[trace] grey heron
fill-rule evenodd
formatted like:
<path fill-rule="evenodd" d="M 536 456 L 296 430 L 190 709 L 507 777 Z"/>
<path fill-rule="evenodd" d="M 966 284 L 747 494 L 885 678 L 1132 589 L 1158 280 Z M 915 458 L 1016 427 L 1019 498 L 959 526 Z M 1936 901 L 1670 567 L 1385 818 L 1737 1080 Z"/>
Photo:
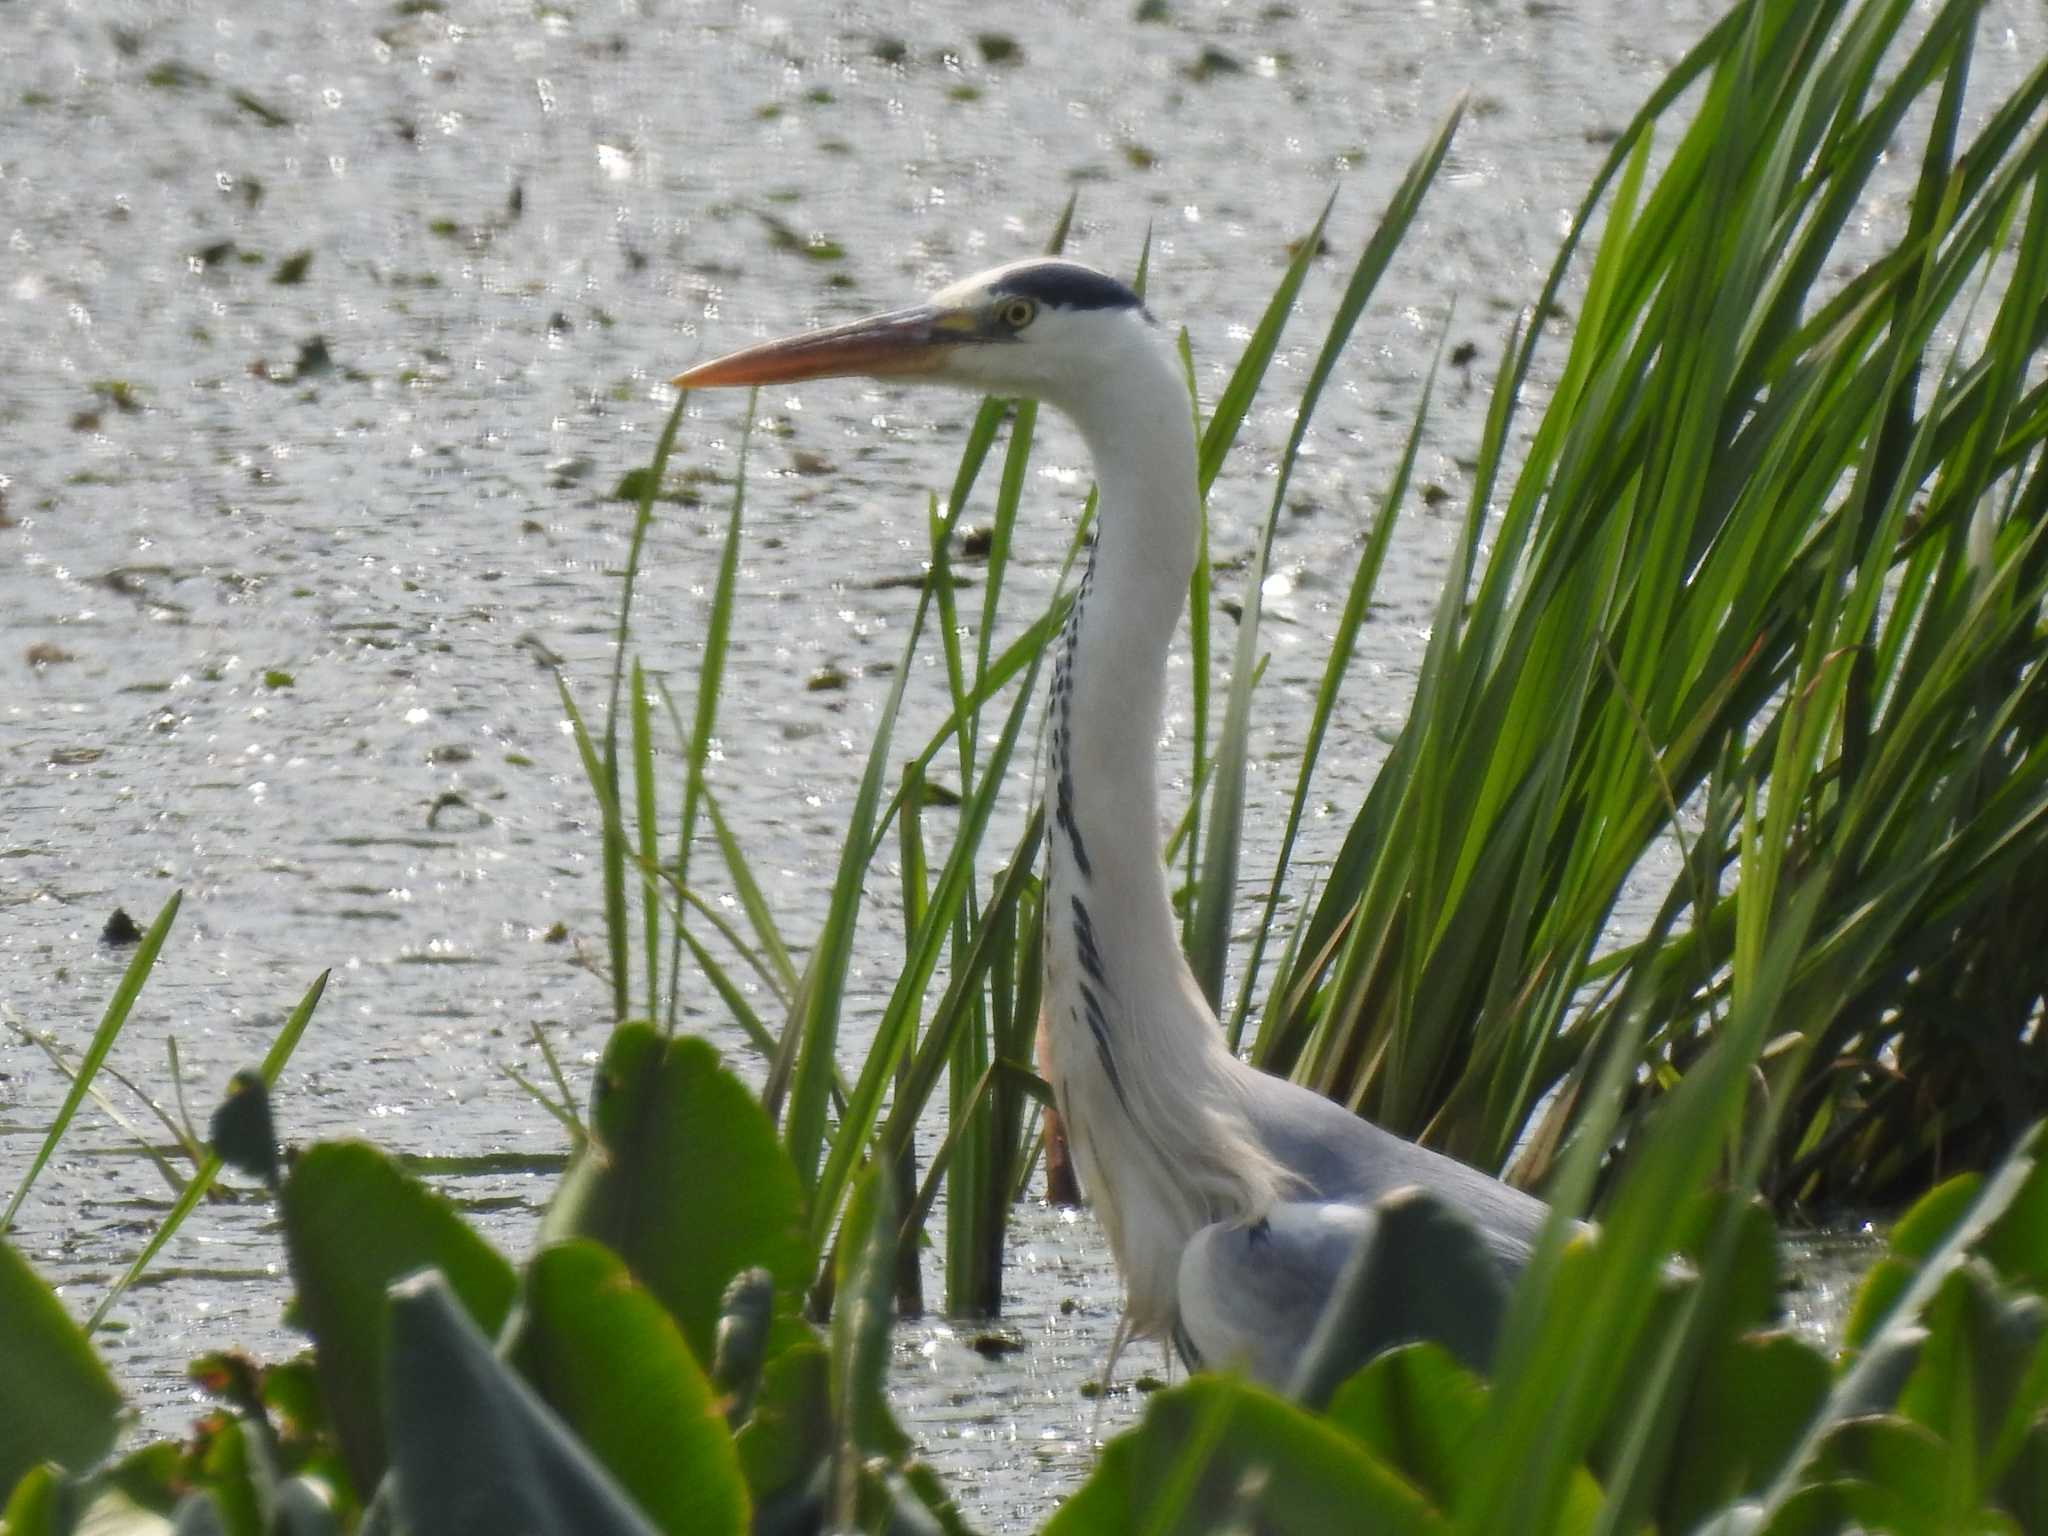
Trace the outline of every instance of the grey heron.
<path fill-rule="evenodd" d="M 1137 1335 L 1170 1337 L 1190 1365 L 1229 1366 L 1284 1386 L 1344 1265 L 1373 1221 L 1372 1202 L 1401 1187 L 1419 1186 L 1467 1216 L 1506 1270 L 1524 1261 L 1547 1214 L 1543 1203 L 1465 1164 L 1396 1136 L 1308 1089 L 1254 1068 L 1234 1056 L 1180 949 L 1162 860 L 1155 777 L 1168 655 L 1186 600 L 1199 537 L 1196 442 L 1187 392 L 1174 352 L 1138 295 L 1122 282 L 1073 261 L 1034 258 L 952 284 L 920 305 L 748 348 L 679 374 L 679 389 L 758 385 L 843 376 L 930 381 L 1043 402 L 1071 419 L 1092 453 L 1100 500 L 1096 540 L 1057 650 L 1051 690 L 1045 1018 L 1050 1079 L 1082 1182 L 1105 1228 L 1127 1291 L 1128 1324 Z"/>

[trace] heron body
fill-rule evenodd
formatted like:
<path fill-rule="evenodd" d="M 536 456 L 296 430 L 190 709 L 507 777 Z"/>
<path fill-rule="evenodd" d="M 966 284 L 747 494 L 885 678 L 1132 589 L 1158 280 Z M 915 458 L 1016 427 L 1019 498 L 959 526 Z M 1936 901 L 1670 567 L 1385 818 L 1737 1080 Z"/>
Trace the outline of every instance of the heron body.
<path fill-rule="evenodd" d="M 1127 286 L 1077 263 L 1049 259 L 1014 263 L 944 289 L 925 305 L 748 349 L 679 375 L 681 388 L 769 383 L 839 375 L 919 378 L 1046 402 L 1076 424 L 1095 462 L 1099 506 L 1095 544 L 1055 658 L 1050 710 L 1052 824 L 1046 894 L 1046 1059 L 1078 1172 L 1111 1241 L 1136 1333 L 1172 1338 L 1190 1362 L 1232 1366 L 1283 1385 L 1342 1267 L 1372 1223 L 1371 1202 L 1397 1188 L 1418 1184 L 1470 1217 L 1506 1268 L 1520 1267 L 1547 1212 L 1537 1199 L 1373 1125 L 1315 1093 L 1238 1061 L 1180 950 L 1160 849 L 1156 777 L 1168 654 L 1185 602 L 1200 540 L 1196 440 L 1184 380 L 1151 315 Z"/>

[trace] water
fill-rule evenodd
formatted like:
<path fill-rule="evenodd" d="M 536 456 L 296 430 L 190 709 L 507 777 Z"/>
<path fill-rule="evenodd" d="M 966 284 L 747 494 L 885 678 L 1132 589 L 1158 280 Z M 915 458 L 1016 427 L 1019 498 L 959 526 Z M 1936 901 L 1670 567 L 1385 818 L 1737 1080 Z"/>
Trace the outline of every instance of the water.
<path fill-rule="evenodd" d="M 901 301 L 948 277 L 1035 250 L 1070 194 L 1080 200 L 1073 252 L 1127 270 L 1151 229 L 1153 308 L 1187 325 L 1210 400 L 1302 231 L 1334 188 L 1336 254 L 1351 252 L 1459 91 L 1474 93 L 1456 148 L 1319 414 L 1279 535 L 1246 867 L 1268 860 L 1334 605 L 1441 336 L 1478 353 L 1443 379 L 1416 477 L 1461 499 L 1491 363 L 1615 129 L 1721 7 L 1701 0 L 1563 7 L 1478 0 L 1173 8 L 1158 25 L 1075 4 L 1007 15 L 1017 57 L 996 63 L 982 7 L 636 5 L 66 6 L 30 0 L 0 37 L 0 293 L 7 357 L 0 394 L 0 998 L 19 1022 L 81 1050 L 127 958 L 97 942 L 116 905 L 146 921 L 174 888 L 186 905 L 113 1065 L 169 1099 L 168 1037 L 199 1116 L 322 968 L 334 981 L 278 1096 L 288 1137 L 366 1135 L 407 1153 L 558 1152 L 560 1132 L 498 1069 L 537 1070 L 532 1024 L 585 1064 L 605 1035 L 592 813 L 545 661 L 557 655 L 588 705 L 603 684 L 629 512 L 606 492 L 650 452 L 673 371 L 714 349 Z M 947 483 L 967 408 L 955 397 L 839 383 L 766 396 L 715 783 L 790 934 L 812 933 L 876 709 L 913 604 L 928 489 Z M 1014 1240 L 1017 1354 L 990 1364 L 938 1324 L 899 1338 L 899 1404 L 982 1524 L 1031 1523 L 1137 1406 L 1082 1398 L 1115 1322 L 1115 1279 L 1089 1219 L 1026 1211 Z M 195 1406 L 180 1366 L 202 1347 L 285 1350 L 278 1238 L 262 1205 L 243 1200 L 196 1214 L 104 1344 L 146 1427 L 174 1431 Z M 1451 528 L 1422 511 L 1401 527 L 1329 746 L 1301 859 L 1326 859 L 1404 713 Z M 82 1312 L 126 1263 L 166 1204 L 162 1183 L 95 1112 L 40 1183 L 15 1240 Z M 704 477 L 705 505 L 663 509 L 641 590 L 637 648 L 688 699 L 742 405 L 714 395 L 693 408 L 677 457 Z M 1040 447 L 1010 609 L 1027 614 L 1049 592 L 1088 478 L 1077 440 L 1053 426 Z M 0 1188 L 16 1180 L 65 1090 L 40 1051 L 0 1035 Z M 1277 407 L 1253 417 L 1213 500 L 1219 561 L 1247 550 L 1288 423 Z M 505 1171 L 439 1180 L 502 1247 L 522 1249 L 549 1177 Z M 1975 82 L 1996 91 L 2048 48 L 2043 12 L 2014 0 L 1987 30 Z M 1270 398 L 1308 367 L 1342 271 L 1320 265 Z M 877 936 L 852 984 L 877 1009 L 898 956 Z M 937 675 L 913 678 L 908 733 L 937 719 Z M 754 1070 L 711 999 L 688 1018 Z M 1881 186 L 1866 238 L 1881 239 L 1909 184 Z M 841 691 L 805 687 L 826 666 L 847 674 Z"/>

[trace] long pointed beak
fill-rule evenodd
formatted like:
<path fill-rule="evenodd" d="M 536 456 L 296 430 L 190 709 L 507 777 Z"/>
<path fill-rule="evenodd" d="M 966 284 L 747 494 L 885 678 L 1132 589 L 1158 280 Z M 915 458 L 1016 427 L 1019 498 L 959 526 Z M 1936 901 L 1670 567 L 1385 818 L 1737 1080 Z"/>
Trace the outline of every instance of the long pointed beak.
<path fill-rule="evenodd" d="M 868 317 L 817 331 L 760 344 L 693 367 L 671 380 L 675 388 L 690 389 L 769 384 L 829 377 L 912 375 L 931 371 L 952 346 L 975 338 L 973 319 L 963 311 L 925 305 Z"/>

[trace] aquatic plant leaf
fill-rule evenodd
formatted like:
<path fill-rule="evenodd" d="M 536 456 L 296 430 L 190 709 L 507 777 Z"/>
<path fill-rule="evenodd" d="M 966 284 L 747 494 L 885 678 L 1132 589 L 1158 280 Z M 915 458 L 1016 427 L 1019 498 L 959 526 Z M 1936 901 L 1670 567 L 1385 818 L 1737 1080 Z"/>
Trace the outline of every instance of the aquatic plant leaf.
<path fill-rule="evenodd" d="M 0 1530 L 11 1536 L 67 1536 L 73 1526 L 72 1497 L 65 1485 L 62 1469 L 54 1464 L 46 1463 L 30 1467 L 12 1486 L 12 1491 L 0 1511 Z"/>
<path fill-rule="evenodd" d="M 2039 1293 L 2048 1291 L 2048 1159 L 2036 1162 L 2019 1192 L 1978 1244 L 1976 1251 L 1994 1265 L 2008 1283 Z"/>
<path fill-rule="evenodd" d="M 775 1294 L 772 1275 L 755 1266 L 736 1275 L 722 1296 L 710 1374 L 714 1389 L 727 1400 L 727 1419 L 735 1427 L 746 1419 L 767 1358 Z"/>
<path fill-rule="evenodd" d="M 389 1299 L 391 1328 L 386 1381 L 395 1507 L 407 1530 L 439 1536 L 498 1536 L 514 1531 L 585 1536 L 655 1536 L 656 1528 L 532 1388 L 495 1355 L 461 1298 L 441 1275 L 429 1272 L 393 1286 Z"/>
<path fill-rule="evenodd" d="M 715 1334 L 725 1288 L 739 1271 L 758 1266 L 773 1276 L 778 1296 L 797 1297 L 809 1279 L 801 1227 L 803 1202 L 795 1174 L 765 1114 L 748 1089 L 723 1067 L 710 1044 L 690 1037 L 664 1039 L 648 1024 L 635 1022 L 615 1030 L 594 1079 L 590 1143 L 570 1165 L 542 1223 L 542 1242 L 590 1236 L 623 1258 L 636 1278 L 667 1308 L 699 1362 L 715 1359 Z"/>
<path fill-rule="evenodd" d="M 1750 1523 L 1737 1528 L 1744 1536 L 1753 1531 L 1762 1536 L 1839 1536 L 1845 1532 L 1882 1531 L 1919 1531 L 1928 1528 L 1910 1523 L 1911 1516 L 1894 1491 L 1863 1480 L 1843 1478 L 1804 1487 L 1779 1510 L 1767 1526 L 1760 1524 L 1760 1516 L 1748 1511 Z M 1710 1526 L 1708 1536 L 1719 1536 L 1723 1526 Z"/>
<path fill-rule="evenodd" d="M 1374 1355 L 1394 1345 L 1424 1339 L 1443 1345 L 1453 1357 L 1475 1371 L 1489 1366 L 1510 1292 L 1499 1263 L 1468 1219 L 1420 1187 L 1396 1190 L 1374 1203 L 1375 1222 L 1343 1270 L 1297 1368 L 1289 1395 L 1311 1408 L 1322 1408 L 1338 1385 Z"/>
<path fill-rule="evenodd" d="M 1952 1451 L 1940 1438 L 1922 1426 L 1895 1415 L 1871 1415 L 1848 1420 L 1834 1426 L 1801 1476 L 1817 1485 L 1832 1485 L 1871 1489 L 1855 1497 L 1869 1512 L 1882 1512 L 1883 1522 L 1872 1529 L 1937 1531 L 1946 1528 L 1943 1503 L 1951 1482 Z M 1859 1512 L 1859 1518 L 1869 1519 L 1871 1514 Z"/>
<path fill-rule="evenodd" d="M 735 1447 L 756 1509 L 756 1532 L 809 1531 L 819 1527 L 834 1439 L 829 1351 L 819 1342 L 809 1341 L 790 1346 L 772 1358 L 764 1372 L 748 1420 L 735 1434 Z"/>
<path fill-rule="evenodd" d="M 1486 1456 L 1485 1445 L 1474 1438 L 1482 1430 L 1487 1387 L 1437 1343 L 1418 1342 L 1383 1351 L 1338 1389 L 1327 1410 L 1327 1421 L 1357 1438 L 1377 1458 L 1445 1510 L 1453 1509 L 1474 1464 Z M 1592 1474 L 1581 1467 L 1572 1478 L 1555 1530 L 1557 1536 L 1575 1536 L 1595 1529 L 1606 1501 Z"/>
<path fill-rule="evenodd" d="M 633 1281 L 622 1259 L 591 1242 L 579 1239 L 542 1249 L 529 1266 L 514 1361 L 534 1388 L 644 1512 L 666 1531 L 742 1533 L 748 1526 L 748 1497 L 739 1462 L 717 1398 L 670 1315 L 654 1297 Z"/>
<path fill-rule="evenodd" d="M 0 1238 L 0 1356 L 8 1386 L 0 1391 L 0 1490 L 10 1490 L 39 1463 L 52 1462 L 79 1472 L 100 1459 L 113 1445 L 122 1398 L 86 1336 L 57 1297 L 10 1244 Z"/>
<path fill-rule="evenodd" d="M 2022 1531 L 2048 1530 L 2048 1418 L 2043 1418 L 2030 1426 L 2003 1475 L 1998 1491 L 2000 1505 L 2010 1512 Z"/>
<path fill-rule="evenodd" d="M 1326 1411 L 1330 1422 L 1353 1436 L 1442 1507 L 1449 1506 L 1458 1483 L 1458 1463 L 1473 1450 L 1468 1441 L 1483 1417 L 1486 1385 L 1436 1343 L 1416 1341 L 1380 1353 L 1336 1390 Z"/>
<path fill-rule="evenodd" d="M 1717 1396 L 1734 1368 L 1739 1388 L 1788 1386 L 1788 1382 L 1754 1383 L 1739 1369 L 1750 1360 L 1739 1347 L 1780 1315 L 1775 1225 L 1762 1202 L 1727 1189 L 1697 1197 L 1679 1250 L 1689 1261 L 1655 1265 L 1644 1279 L 1654 1301 L 1633 1355 L 1644 1364 L 1621 1381 L 1587 1459 L 1607 1495 L 1604 1530 L 1628 1530 L 1653 1518 L 1659 1529 L 1683 1530 L 1736 1494 L 1757 1491 L 1782 1465 L 1830 1386 L 1830 1372 L 1817 1353 L 1805 1350 L 1810 1397 L 1788 1392 L 1765 1409 Z M 1776 1363 L 1797 1373 L 1799 1346 L 1786 1341 L 1794 1358 Z"/>
<path fill-rule="evenodd" d="M 2038 1295 L 2015 1296 L 2005 1292 L 1983 1261 L 1974 1259 L 1950 1275 L 1920 1317 L 1927 1335 L 1897 1400 L 1897 1411 L 1941 1437 L 1951 1449 L 1953 1481 L 1969 1483 L 1975 1495 L 1998 1480 L 2004 1461 L 2016 1451 L 2027 1427 L 2042 1412 L 2044 1341 L 2048 1341 L 2048 1302 Z"/>
<path fill-rule="evenodd" d="M 1826 1408 L 1816 1418 L 1763 1501 L 1767 1512 L 1783 1507 L 1802 1481 L 1811 1480 L 1807 1467 L 1825 1462 L 1831 1426 L 1870 1422 L 1897 1401 L 1918 1361 L 1928 1336 L 1920 1317 L 1953 1273 L 1967 1261 L 1971 1251 L 2034 1185 L 2043 1130 L 2037 1125 L 2014 1149 L 2003 1165 L 1988 1176 L 1965 1175 L 1944 1185 L 1925 1198 L 1895 1227 L 1892 1251 L 1867 1280 L 1850 1317 L 1845 1347 L 1857 1351 L 1833 1384 Z M 1894 1421 L 1918 1429 L 1908 1419 Z"/>
<path fill-rule="evenodd" d="M 181 1535 L 187 1531 L 217 1531 L 222 1536 L 268 1536 L 258 1484 L 272 1484 L 275 1474 L 264 1446 L 252 1443 L 242 1418 L 224 1416 L 201 1429 L 203 1449 L 197 1459 L 196 1475 L 188 1480 L 195 1485 L 179 1500 L 173 1520 Z"/>
<path fill-rule="evenodd" d="M 1137 1530 L 1156 1536 L 1246 1528 L 1281 1536 L 1322 1536 L 1336 1515 L 1347 1529 L 1372 1531 L 1377 1536 L 1433 1536 L 1451 1529 L 1420 1492 L 1332 1423 L 1239 1380 L 1200 1375 L 1186 1384 L 1155 1395 L 1139 1428 L 1110 1442 L 1089 1481 L 1058 1509 L 1043 1536 L 1118 1536 Z"/>
<path fill-rule="evenodd" d="M 891 1529 L 930 1531 L 948 1536 L 973 1536 L 972 1532 L 935 1471 L 926 1463 L 914 1460 L 906 1464 L 890 1468 L 882 1480 L 890 1501 Z"/>
<path fill-rule="evenodd" d="M 465 1224 L 452 1206 L 401 1171 L 384 1153 L 362 1142 L 332 1142 L 316 1145 L 298 1156 L 281 1190 L 280 1202 L 299 1315 L 314 1341 L 316 1364 L 331 1419 L 358 1494 L 366 1499 L 382 1477 L 387 1461 L 383 1411 L 388 1287 L 418 1269 L 436 1268 L 479 1324 L 493 1335 L 502 1327 L 518 1286 L 510 1265 Z"/>
<path fill-rule="evenodd" d="M 1693 1261 L 1695 1273 L 1712 1263 L 1712 1240 L 1725 1227 L 1732 1234 L 1724 1272 L 1720 1275 L 1719 1316 L 1710 1322 L 1708 1333 L 1730 1337 L 1752 1330 L 1772 1328 L 1781 1315 L 1784 1285 L 1778 1248 L 1778 1227 L 1766 1203 L 1754 1196 L 1720 1189 L 1697 1200 L 1697 1228 L 1680 1243 L 1678 1252 Z M 1670 1279 L 1682 1273 L 1674 1265 L 1665 1278 Z"/>
<path fill-rule="evenodd" d="M 274 1188 L 278 1182 L 280 1169 L 276 1131 L 268 1097 L 268 1086 L 260 1072 L 245 1069 L 232 1076 L 226 1096 L 210 1117 L 208 1142 L 223 1163 Z"/>
<path fill-rule="evenodd" d="M 1690 1530 L 1711 1512 L 1738 1497 L 1760 1491 L 1779 1473 L 1808 1423 L 1825 1402 L 1831 1377 L 1827 1361 L 1811 1345 L 1787 1332 L 1730 1337 L 1708 1353 L 1694 1379 L 1676 1438 L 1684 1451 L 1672 1459 L 1658 1509 L 1660 1530 Z"/>

